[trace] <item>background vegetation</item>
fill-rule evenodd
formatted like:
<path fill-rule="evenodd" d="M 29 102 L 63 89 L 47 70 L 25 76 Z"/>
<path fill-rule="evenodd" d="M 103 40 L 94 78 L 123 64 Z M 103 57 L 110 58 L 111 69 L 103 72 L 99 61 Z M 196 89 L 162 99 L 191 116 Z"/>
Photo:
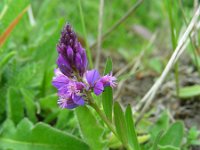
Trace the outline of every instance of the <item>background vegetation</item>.
<path fill-rule="evenodd" d="M 60 109 L 57 105 L 57 98 L 56 90 L 51 83 L 55 68 L 57 55 L 56 48 L 62 27 L 68 22 L 72 25 L 84 47 L 89 43 L 94 65 L 97 55 L 97 48 L 93 45 L 97 41 L 99 20 L 99 1 L 91 0 L 80 1 L 78 0 L 4 0 L 0 2 L 0 53 L 0 149 L 5 150 L 11 149 L 15 150 L 29 149 L 40 150 L 50 150 L 67 149 L 70 144 L 70 149 L 88 149 L 88 144 L 91 149 L 104 149 L 105 144 L 114 149 L 120 149 L 122 144 L 113 137 L 103 133 L 110 133 L 101 126 L 88 126 L 90 131 L 85 130 L 86 134 L 80 132 L 81 125 L 87 125 L 87 121 L 93 122 L 95 125 L 96 121 L 86 117 L 88 113 L 82 114 L 77 109 L 76 113 L 65 109 Z M 138 1 L 134 0 L 117 0 L 107 1 L 105 0 L 103 12 L 103 23 L 102 34 L 112 31 L 103 39 L 102 46 L 102 52 L 100 56 L 100 63 L 101 75 L 105 65 L 105 61 L 108 56 L 113 59 L 113 71 L 118 77 L 119 86 L 114 91 L 114 100 L 121 102 L 122 106 L 126 106 L 128 103 L 132 105 L 132 110 L 135 111 L 133 119 L 137 121 L 137 130 L 142 149 L 147 149 L 155 143 L 159 144 L 161 150 L 188 149 L 200 149 L 199 133 L 200 125 L 199 111 L 200 105 L 199 101 L 200 89 L 200 59 L 199 34 L 198 30 L 199 26 L 199 22 L 196 23 L 195 33 L 185 51 L 178 61 L 174 68 L 172 68 L 161 87 L 156 91 L 157 95 L 140 121 L 137 119 L 141 114 L 136 108 L 140 100 L 154 83 L 163 71 L 184 32 L 193 16 L 195 11 L 199 6 L 198 1 L 179 0 L 175 1 L 171 0 L 147 0 L 141 1 L 131 14 L 130 13 L 126 19 L 121 21 L 117 27 L 113 29 L 112 28 L 131 8 L 137 5 Z M 83 135 L 93 137 L 83 141 Z M 85 37 L 83 22 L 85 25 L 87 40 Z M 159 142 L 155 139 L 163 135 Z M 81 7 L 83 15 L 81 17 L 80 9 Z M 94 130 L 99 135 L 93 135 Z M 81 118 L 86 121 L 80 123 Z M 94 119 L 99 119 L 97 115 Z M 32 145 L 29 143 L 37 143 Z M 98 146 L 98 141 L 101 141 Z M 84 16 L 84 23 L 82 20 Z"/>

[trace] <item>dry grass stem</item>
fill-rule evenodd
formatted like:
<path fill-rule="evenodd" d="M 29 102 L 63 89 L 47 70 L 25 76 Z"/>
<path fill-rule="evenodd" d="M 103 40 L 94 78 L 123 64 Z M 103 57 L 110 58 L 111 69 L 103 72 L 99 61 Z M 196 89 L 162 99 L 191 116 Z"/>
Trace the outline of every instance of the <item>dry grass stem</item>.
<path fill-rule="evenodd" d="M 178 44 L 175 50 L 167 64 L 164 70 L 161 75 L 158 79 L 146 94 L 142 99 L 137 107 L 139 111 L 140 110 L 141 110 L 140 115 L 137 119 L 137 122 L 142 118 L 148 108 L 151 104 L 159 88 L 169 72 L 174 65 L 177 61 L 181 54 L 183 53 L 189 42 L 188 43 L 188 38 L 194 27 L 198 22 L 198 20 L 200 13 L 200 6 L 199 6 L 194 15 L 187 28 L 185 32 L 178 43 Z"/>
<path fill-rule="evenodd" d="M 142 50 L 140 54 L 135 61 L 135 59 L 134 59 L 125 67 L 118 71 L 115 76 L 117 77 L 124 73 L 125 72 L 130 68 L 131 68 L 129 73 L 129 77 L 130 77 L 135 74 L 139 67 L 141 63 L 141 60 L 144 55 L 146 51 L 154 42 L 156 38 L 156 34 L 157 33 L 153 34 L 150 40 L 148 45 Z M 121 80 L 118 85 L 117 88 L 118 86 L 118 88 L 114 96 L 114 100 L 115 99 L 120 95 L 121 88 L 122 89 L 125 82 L 125 81 L 129 79 L 130 78 L 126 78 L 122 80 Z M 132 69 L 131 67 L 132 65 Z"/>
<path fill-rule="evenodd" d="M 32 7 L 30 6 L 28 10 L 28 15 L 31 26 L 34 26 L 36 23 L 35 19 L 33 15 Z"/>

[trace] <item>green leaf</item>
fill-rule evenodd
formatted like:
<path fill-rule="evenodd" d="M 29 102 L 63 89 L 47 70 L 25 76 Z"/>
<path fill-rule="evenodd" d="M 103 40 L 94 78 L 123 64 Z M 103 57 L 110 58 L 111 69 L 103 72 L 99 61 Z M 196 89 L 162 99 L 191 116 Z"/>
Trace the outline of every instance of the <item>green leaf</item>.
<path fill-rule="evenodd" d="M 17 67 L 13 68 L 13 71 L 8 82 L 9 85 L 19 88 L 32 88 L 37 87 L 41 84 L 42 78 L 41 65 L 38 63 L 28 63 L 22 67 Z"/>
<path fill-rule="evenodd" d="M 42 109 L 51 109 L 58 108 L 57 102 L 58 96 L 57 94 L 52 94 L 50 95 L 49 95 L 43 98 L 39 99 L 39 102 Z"/>
<path fill-rule="evenodd" d="M 155 141 L 154 142 L 151 150 L 157 150 L 158 148 L 157 149 L 158 145 L 158 144 L 160 140 L 163 133 L 163 131 L 160 131 L 155 139 Z"/>
<path fill-rule="evenodd" d="M 24 108 L 21 97 L 20 93 L 15 88 L 11 87 L 8 89 L 7 96 L 7 118 L 13 120 L 13 121 L 16 125 L 24 116 Z"/>
<path fill-rule="evenodd" d="M 43 122 L 50 124 L 55 121 L 59 113 L 59 109 L 55 109 L 57 110 L 51 111 L 51 113 L 47 112 L 46 114 L 42 114 L 45 115 L 45 120 L 44 118 Z"/>
<path fill-rule="evenodd" d="M 112 89 L 111 87 L 106 87 L 104 90 L 103 94 L 102 92 L 102 101 L 103 109 L 108 119 L 112 122 L 112 111 L 113 107 L 112 109 L 113 105 L 113 94 Z M 104 75 L 108 74 L 109 73 L 112 71 L 112 60 L 109 58 L 108 57 L 106 64 L 105 70 L 104 71 Z"/>
<path fill-rule="evenodd" d="M 200 95 L 200 85 L 193 85 L 195 86 L 191 86 L 180 88 L 179 97 L 182 98 L 187 98 L 196 96 Z"/>
<path fill-rule="evenodd" d="M 132 111 L 130 105 L 128 105 L 126 109 L 125 116 L 126 123 L 127 127 L 128 142 L 132 149 L 135 150 L 140 150 L 140 146 L 138 141 L 136 132 L 134 122 L 133 123 Z"/>
<path fill-rule="evenodd" d="M 84 142 L 69 134 L 60 131 L 46 124 L 42 123 L 37 123 L 34 127 L 32 124 L 28 119 L 24 119 L 18 124 L 17 128 L 14 127 L 12 121 L 6 121 L 3 126 L 3 130 L 1 135 L 0 136 L 0 149 L 4 149 L 25 150 L 59 150 L 63 149 L 63 150 L 67 149 L 74 150 L 85 150 L 89 150 L 89 147 Z"/>
<path fill-rule="evenodd" d="M 17 53 L 15 51 L 11 51 L 13 52 L 9 52 L 8 54 L 5 54 L 7 55 L 3 57 L 0 62 L 0 67 L 2 71 L 2 67 L 3 69 L 4 67 L 10 60 L 11 58 L 12 60 L 12 57 Z"/>
<path fill-rule="evenodd" d="M 88 144 L 92 150 L 103 150 L 105 145 L 106 144 L 102 142 L 103 129 L 100 127 L 96 119 L 91 112 L 87 107 L 79 107 L 75 110 L 77 118 L 79 123 L 80 129 L 81 132 L 83 137 Z"/>
<path fill-rule="evenodd" d="M 104 90 L 103 94 L 102 95 L 102 103 L 104 111 L 108 119 L 112 122 L 112 114 L 113 100 L 113 92 L 111 87 L 106 87 Z"/>
<path fill-rule="evenodd" d="M 155 140 L 159 133 L 163 130 L 165 130 L 169 128 L 169 116 L 167 111 L 165 111 L 161 113 L 158 119 L 154 125 L 150 128 L 150 132 L 153 139 L 154 140 Z"/>
<path fill-rule="evenodd" d="M 113 134 L 112 133 L 109 137 L 108 142 L 108 147 L 114 149 L 118 149 L 123 146 L 122 145 L 122 144 L 120 140 Z"/>
<path fill-rule="evenodd" d="M 180 148 L 168 145 L 166 146 L 158 146 L 159 148 L 159 150 L 180 150 Z"/>
<path fill-rule="evenodd" d="M 32 57 L 36 61 L 40 61 L 42 60 L 43 62 L 40 67 L 44 68 L 44 70 L 46 66 L 54 65 L 56 60 L 57 54 L 56 50 L 51 50 L 53 46 L 54 47 L 57 43 L 58 38 L 59 40 L 60 34 L 60 29 L 63 27 L 64 21 L 64 20 L 62 19 L 54 21 L 54 19 L 49 25 L 54 27 L 54 29 L 50 34 L 50 36 L 46 37 L 44 37 L 45 39 L 43 43 L 37 45 L 36 49 Z M 42 52 L 41 50 L 42 48 Z M 52 51 L 49 51 L 50 50 Z"/>
<path fill-rule="evenodd" d="M 34 97 L 33 93 L 32 93 L 29 91 L 25 89 L 21 89 L 21 92 L 23 96 L 26 109 L 27 115 L 31 121 L 35 123 L 37 121 L 36 114 L 36 106 L 34 102 Z"/>
<path fill-rule="evenodd" d="M 61 110 L 60 111 L 57 117 L 56 127 L 60 129 L 64 129 L 67 125 L 66 122 L 70 123 L 69 122 L 70 119 L 72 119 L 70 118 L 74 116 L 72 114 L 73 112 L 67 109 L 63 109 Z"/>
<path fill-rule="evenodd" d="M 104 75 L 105 75 L 111 72 L 112 70 L 112 59 L 110 58 L 108 58 L 106 62 L 106 66 L 104 71 Z"/>
<path fill-rule="evenodd" d="M 114 105 L 114 117 L 116 129 L 118 135 L 120 139 L 126 147 L 128 144 L 128 140 L 126 131 L 127 131 L 126 123 L 125 120 L 124 113 L 121 108 L 118 102 L 115 102 Z"/>
<path fill-rule="evenodd" d="M 171 126 L 163 136 L 160 141 L 159 144 L 159 146 L 168 146 L 179 147 L 182 141 L 184 133 L 184 127 L 182 122 L 176 122 L 171 125 Z"/>
<path fill-rule="evenodd" d="M 7 91 L 7 89 L 4 85 L 3 89 L 1 86 L 0 91 L 0 109 L 1 107 L 0 112 L 0 124 L 4 121 L 6 117 L 6 112 L 5 114 L 6 110 L 6 100 L 7 96 L 6 98 L 7 95 L 5 94 Z"/>

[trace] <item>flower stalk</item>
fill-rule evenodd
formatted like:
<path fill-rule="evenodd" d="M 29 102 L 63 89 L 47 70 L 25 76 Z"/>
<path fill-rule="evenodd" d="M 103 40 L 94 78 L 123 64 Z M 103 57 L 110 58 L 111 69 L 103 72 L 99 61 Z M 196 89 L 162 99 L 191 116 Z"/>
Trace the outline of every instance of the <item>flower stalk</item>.
<path fill-rule="evenodd" d="M 95 110 L 101 118 L 105 123 L 107 126 L 113 133 L 117 138 L 118 136 L 113 125 L 110 121 L 110 119 L 109 121 L 103 112 L 102 112 L 93 100 L 91 100 L 91 96 L 89 93 L 90 96 L 88 97 L 89 99 L 89 104 L 94 110 L 95 108 Z"/>

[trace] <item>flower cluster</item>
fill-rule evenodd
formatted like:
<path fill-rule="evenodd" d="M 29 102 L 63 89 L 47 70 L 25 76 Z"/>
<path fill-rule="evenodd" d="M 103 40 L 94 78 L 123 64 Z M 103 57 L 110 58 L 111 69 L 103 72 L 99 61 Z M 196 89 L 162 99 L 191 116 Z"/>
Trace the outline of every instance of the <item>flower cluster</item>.
<path fill-rule="evenodd" d="M 87 70 L 87 67 L 88 63 L 85 50 L 78 41 L 77 37 L 75 33 L 69 24 L 67 24 L 63 29 L 60 40 L 57 46 L 58 56 L 57 63 L 58 67 L 55 71 L 55 75 L 53 78 L 52 84 L 58 89 L 58 94 L 59 98 L 58 103 L 61 108 L 73 109 L 74 108 L 81 105 L 84 105 L 87 100 L 86 96 L 86 92 L 91 91 L 93 91 L 96 95 L 100 95 L 106 86 L 115 87 L 116 85 L 116 78 L 112 76 L 112 73 L 106 75 L 102 77 L 100 75 L 98 71 L 94 69 L 92 70 Z"/>

